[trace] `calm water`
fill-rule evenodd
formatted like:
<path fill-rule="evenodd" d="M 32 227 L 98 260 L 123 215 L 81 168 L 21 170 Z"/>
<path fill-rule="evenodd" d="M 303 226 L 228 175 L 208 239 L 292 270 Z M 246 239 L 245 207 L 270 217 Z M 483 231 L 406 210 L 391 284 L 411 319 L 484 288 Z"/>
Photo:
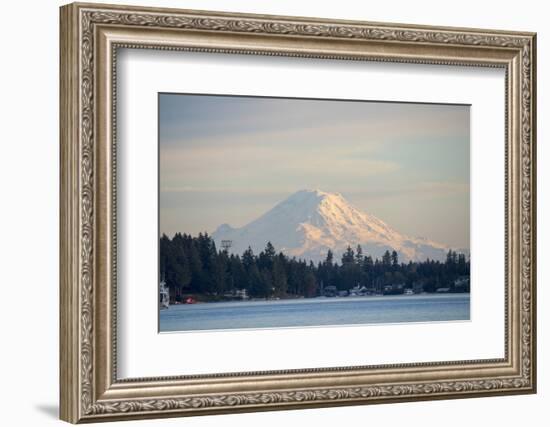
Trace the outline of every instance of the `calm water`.
<path fill-rule="evenodd" d="M 175 305 L 166 310 L 160 310 L 160 332 L 175 331 L 229 329 L 263 328 L 366 324 L 385 323 L 470 320 L 470 294 L 445 294 L 445 295 L 379 296 L 335 298 L 322 298 L 291 300 L 267 301 L 229 302 L 183 305 Z"/>

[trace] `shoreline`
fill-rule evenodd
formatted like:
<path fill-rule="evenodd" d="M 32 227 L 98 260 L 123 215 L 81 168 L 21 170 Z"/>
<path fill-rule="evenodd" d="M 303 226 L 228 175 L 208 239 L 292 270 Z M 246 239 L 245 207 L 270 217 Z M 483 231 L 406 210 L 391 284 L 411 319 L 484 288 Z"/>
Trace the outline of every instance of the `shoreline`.
<path fill-rule="evenodd" d="M 410 294 L 385 295 L 383 294 L 344 296 L 334 296 L 330 297 L 324 296 L 309 297 L 299 296 L 295 297 L 269 298 L 228 299 L 207 301 L 201 300 L 197 300 L 193 303 L 185 303 L 185 302 L 170 304 L 170 307 L 220 304 L 229 303 L 239 304 L 254 303 L 278 303 L 302 301 L 309 301 L 313 302 L 318 301 L 348 301 L 374 299 L 380 300 L 383 299 L 398 299 L 407 298 L 430 297 L 444 297 L 466 295 L 470 296 L 471 292 L 456 292 L 432 293 L 422 292 L 424 293 Z"/>

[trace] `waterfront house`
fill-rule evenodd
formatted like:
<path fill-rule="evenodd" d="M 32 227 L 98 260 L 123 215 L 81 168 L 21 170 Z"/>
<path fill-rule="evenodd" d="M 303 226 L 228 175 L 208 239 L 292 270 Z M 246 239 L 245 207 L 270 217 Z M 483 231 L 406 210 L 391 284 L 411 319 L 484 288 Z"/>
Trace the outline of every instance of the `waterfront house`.
<path fill-rule="evenodd" d="M 239 289 L 235 290 L 235 297 L 239 298 L 240 299 L 245 300 L 249 299 L 249 297 L 246 289 L 242 288 L 244 289 Z"/>
<path fill-rule="evenodd" d="M 404 293 L 404 284 L 400 283 L 401 284 L 393 284 L 385 285 L 383 288 L 383 295 L 399 295 Z"/>
<path fill-rule="evenodd" d="M 336 296 L 338 291 L 337 290 L 336 286 L 325 286 L 323 292 L 324 290 L 324 296 L 329 297 L 334 297 Z"/>
<path fill-rule="evenodd" d="M 456 292 L 469 292 L 470 290 L 470 280 L 469 276 L 462 276 L 453 281 L 453 291 Z"/>
<path fill-rule="evenodd" d="M 349 290 L 349 296 L 362 296 L 366 294 L 367 294 L 367 289 L 366 287 L 357 285 L 358 286 L 356 286 Z"/>
<path fill-rule="evenodd" d="M 424 283 L 419 281 L 414 283 L 413 284 L 412 289 L 414 294 L 419 294 L 423 292 L 424 284 Z"/>

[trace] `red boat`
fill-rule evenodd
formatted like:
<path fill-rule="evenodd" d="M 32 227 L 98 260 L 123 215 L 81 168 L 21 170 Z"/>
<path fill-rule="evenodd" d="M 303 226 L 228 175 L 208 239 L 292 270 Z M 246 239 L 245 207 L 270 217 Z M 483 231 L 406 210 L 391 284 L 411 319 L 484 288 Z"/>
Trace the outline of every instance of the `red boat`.
<path fill-rule="evenodd" d="M 188 304 L 193 304 L 197 302 L 193 297 L 189 297 L 185 299 L 185 303 Z"/>

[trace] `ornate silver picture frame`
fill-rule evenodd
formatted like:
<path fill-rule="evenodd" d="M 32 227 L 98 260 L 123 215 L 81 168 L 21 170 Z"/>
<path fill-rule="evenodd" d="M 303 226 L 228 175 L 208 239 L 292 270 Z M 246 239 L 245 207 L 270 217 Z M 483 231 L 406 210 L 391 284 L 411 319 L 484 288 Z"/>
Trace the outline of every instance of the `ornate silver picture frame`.
<path fill-rule="evenodd" d="M 530 393 L 536 392 L 536 115 L 536 35 L 532 33 L 314 19 L 75 3 L 61 7 L 60 120 L 61 151 L 60 288 L 60 418 L 71 423 L 349 405 Z M 504 358 L 315 368 L 122 379 L 117 375 L 117 219 L 116 199 L 117 53 L 120 49 L 142 49 L 310 58 L 322 60 L 364 61 L 501 68 L 506 74 L 502 95 L 505 100 L 504 183 L 505 188 L 504 271 Z"/>

